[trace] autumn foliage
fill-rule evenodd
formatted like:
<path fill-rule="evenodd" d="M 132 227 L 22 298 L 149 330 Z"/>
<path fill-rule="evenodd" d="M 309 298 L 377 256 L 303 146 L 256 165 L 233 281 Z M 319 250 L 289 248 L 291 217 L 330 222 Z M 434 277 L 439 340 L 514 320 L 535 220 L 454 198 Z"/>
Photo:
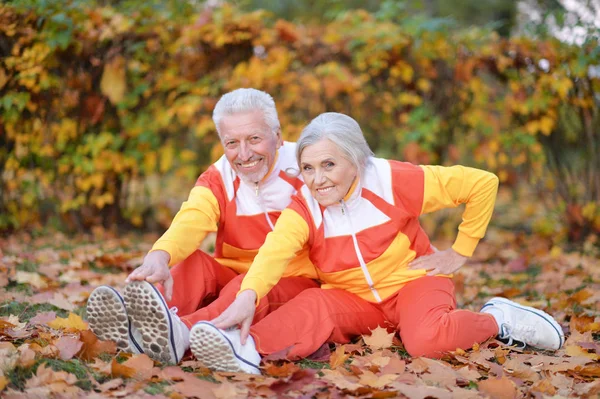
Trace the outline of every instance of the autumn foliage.
<path fill-rule="evenodd" d="M 276 99 L 285 137 L 293 141 L 309 119 L 324 111 L 346 112 L 359 121 L 376 154 L 421 163 L 462 163 L 495 171 L 505 185 L 527 182 L 553 212 L 535 226 L 545 236 L 579 239 L 600 229 L 600 117 L 599 104 L 600 78 L 597 72 L 600 48 L 593 40 L 578 48 L 553 40 L 503 39 L 492 33 L 476 30 L 450 31 L 434 27 L 411 25 L 359 11 L 349 12 L 324 26 L 300 26 L 283 20 L 273 21 L 266 12 L 243 13 L 230 5 L 174 17 L 142 8 L 127 13 L 108 6 L 89 7 L 73 0 L 57 6 L 50 2 L 33 8 L 7 4 L 0 5 L 0 110 L 0 229 L 19 229 L 53 222 L 77 230 L 100 223 L 164 228 L 200 172 L 221 153 L 210 115 L 219 95 L 238 87 L 255 87 L 271 93 Z"/>
<path fill-rule="evenodd" d="M 598 257 L 564 252 L 557 248 L 550 250 L 548 241 L 535 236 L 523 237 L 506 230 L 491 229 L 473 257 L 454 277 L 458 306 L 463 309 L 477 310 L 492 296 L 502 296 L 545 310 L 557 319 L 566 336 L 565 346 L 557 352 L 503 345 L 493 338 L 473 347 L 448 352 L 440 360 L 408 356 L 399 337 L 381 326 L 345 345 L 325 345 L 308 359 L 297 362 L 284 361 L 282 353 L 263 358 L 261 376 L 210 371 L 188 352 L 179 366 L 169 366 L 152 361 L 148 356 L 117 353 L 115 342 L 101 341 L 90 331 L 85 315 L 85 304 L 92 290 L 99 285 L 107 284 L 123 291 L 125 277 L 140 261 L 157 236 L 121 235 L 96 227 L 92 234 L 69 238 L 62 234 L 34 237 L 22 232 L 0 239 L 0 396 L 4 398 L 59 397 L 147 397 L 151 394 L 161 398 L 243 398 L 247 397 L 308 398 L 507 398 L 568 397 L 597 398 L 600 390 L 600 270 Z M 442 249 L 447 243 L 435 242 Z"/>

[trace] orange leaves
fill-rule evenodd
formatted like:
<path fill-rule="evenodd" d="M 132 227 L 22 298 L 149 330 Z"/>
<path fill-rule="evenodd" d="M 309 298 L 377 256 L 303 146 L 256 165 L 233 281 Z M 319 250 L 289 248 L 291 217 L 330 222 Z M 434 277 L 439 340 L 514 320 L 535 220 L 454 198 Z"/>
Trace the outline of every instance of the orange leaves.
<path fill-rule="evenodd" d="M 108 341 L 100 341 L 90 330 L 81 331 L 80 339 L 83 343 L 81 350 L 78 355 L 82 359 L 87 361 L 91 361 L 98 357 L 101 353 L 115 354 L 117 348 L 116 343 Z"/>
<path fill-rule="evenodd" d="M 518 395 L 516 384 L 513 381 L 506 377 L 500 378 L 491 378 L 487 380 L 479 382 L 478 385 L 479 390 L 490 396 L 490 398 L 495 399 L 516 399 Z"/>

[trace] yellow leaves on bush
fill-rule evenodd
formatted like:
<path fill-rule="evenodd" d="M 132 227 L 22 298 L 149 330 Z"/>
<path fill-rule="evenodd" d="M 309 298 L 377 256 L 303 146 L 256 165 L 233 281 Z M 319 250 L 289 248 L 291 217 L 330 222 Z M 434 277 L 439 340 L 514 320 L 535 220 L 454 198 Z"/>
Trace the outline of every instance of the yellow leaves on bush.
<path fill-rule="evenodd" d="M 58 317 L 54 320 L 47 323 L 49 327 L 56 329 L 70 330 L 79 331 L 84 331 L 89 329 L 87 322 L 83 321 L 79 315 L 70 312 L 67 318 L 62 318 Z"/>
<path fill-rule="evenodd" d="M 126 89 L 126 80 L 125 61 L 122 56 L 117 56 L 105 65 L 100 84 L 101 92 L 108 97 L 112 104 L 116 104 L 122 101 L 125 95 Z"/>
<path fill-rule="evenodd" d="M 414 93 L 408 92 L 402 92 L 398 97 L 398 103 L 404 106 L 418 106 L 422 104 L 422 98 L 418 95 Z"/>
<path fill-rule="evenodd" d="M 412 82 L 414 75 L 414 71 L 412 67 L 407 63 L 403 61 L 399 61 L 390 68 L 389 72 L 391 76 L 396 77 L 400 77 L 403 83 L 408 83 Z"/>
<path fill-rule="evenodd" d="M 199 138 L 203 138 L 207 133 L 217 131 L 212 121 L 212 118 L 208 115 L 204 115 L 200 117 L 199 122 L 195 124 L 193 132 L 195 137 Z"/>

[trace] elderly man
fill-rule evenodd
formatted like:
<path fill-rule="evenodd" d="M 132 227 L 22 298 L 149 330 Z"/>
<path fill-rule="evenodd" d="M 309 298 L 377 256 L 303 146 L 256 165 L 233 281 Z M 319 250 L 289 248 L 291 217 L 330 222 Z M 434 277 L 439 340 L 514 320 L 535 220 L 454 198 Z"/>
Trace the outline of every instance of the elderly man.
<path fill-rule="evenodd" d="M 127 277 L 124 299 L 113 287 L 99 286 L 90 296 L 87 309 L 91 329 L 102 339 L 115 341 L 120 349 L 136 353 L 144 352 L 154 359 L 176 365 L 189 347 L 189 330 L 197 321 L 214 319 L 234 300 L 243 277 L 283 209 L 287 207 L 302 184 L 300 178 L 288 176 L 287 170 L 297 170 L 295 155 L 295 143 L 283 142 L 275 103 L 269 94 L 253 89 L 238 89 L 224 95 L 215 106 L 213 119 L 224 150 L 224 155 L 201 175 L 167 231 L 153 246 L 141 265 Z M 317 288 L 315 268 L 308 258 L 308 252 L 304 250 L 299 252 L 285 277 L 266 299 L 257 304 L 257 321 L 307 288 Z M 214 257 L 197 249 L 209 232 L 217 232 L 216 246 Z M 159 284 L 158 288 L 149 283 Z"/>

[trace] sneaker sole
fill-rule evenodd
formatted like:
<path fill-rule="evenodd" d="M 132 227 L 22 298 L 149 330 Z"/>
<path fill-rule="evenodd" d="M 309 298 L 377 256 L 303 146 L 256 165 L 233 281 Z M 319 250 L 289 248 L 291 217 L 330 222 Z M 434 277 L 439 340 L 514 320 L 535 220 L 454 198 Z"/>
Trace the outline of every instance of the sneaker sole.
<path fill-rule="evenodd" d="M 559 350 L 563 345 L 565 341 L 564 332 L 563 334 L 562 329 L 552 316 L 545 312 L 541 310 L 532 307 L 521 305 L 517 303 L 501 297 L 495 297 L 488 301 L 488 303 L 481 308 L 481 312 L 488 306 L 490 306 L 495 303 L 500 303 L 518 308 L 524 310 L 531 312 L 545 319 L 555 330 L 559 337 L 560 344 L 558 348 L 553 350 Z"/>
<path fill-rule="evenodd" d="M 86 310 L 90 328 L 99 339 L 105 341 L 114 341 L 117 345 L 117 349 L 123 351 L 137 354 L 142 353 L 142 348 L 130 339 L 130 324 L 127 313 L 125 304 L 119 293 L 111 287 L 107 286 L 100 286 L 93 291 L 88 300 Z"/>
<path fill-rule="evenodd" d="M 210 323 L 200 322 L 195 324 L 190 333 L 190 345 L 192 352 L 197 359 L 210 369 L 217 371 L 247 373 L 239 365 L 238 360 L 243 362 L 256 369 L 257 373 L 260 373 L 260 369 L 255 365 L 243 359 L 236 354 L 230 341 L 220 330 Z"/>
<path fill-rule="evenodd" d="M 174 365 L 178 364 L 180 359 L 177 357 L 173 340 L 173 330 L 171 316 L 167 305 L 159 291 L 151 284 L 145 281 L 135 281 L 130 283 L 125 287 L 124 294 L 127 311 L 131 318 L 134 325 L 138 330 L 143 338 L 141 343 L 145 353 L 153 359 L 162 363 Z"/>

